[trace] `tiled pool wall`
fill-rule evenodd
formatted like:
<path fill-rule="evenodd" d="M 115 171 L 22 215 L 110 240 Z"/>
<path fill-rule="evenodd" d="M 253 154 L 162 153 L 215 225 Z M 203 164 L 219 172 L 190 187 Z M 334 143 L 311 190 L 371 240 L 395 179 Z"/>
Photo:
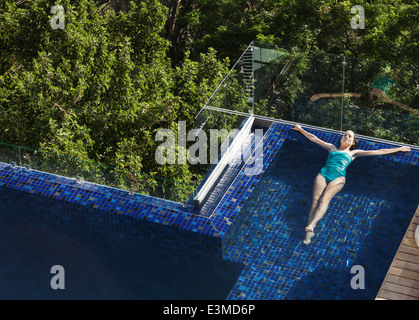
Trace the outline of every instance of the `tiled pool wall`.
<path fill-rule="evenodd" d="M 131 195 L 125 191 L 83 181 L 79 183 L 74 179 L 55 175 L 35 170 L 27 171 L 23 168 L 18 166 L 13 167 L 9 164 L 0 163 L 0 192 L 6 192 L 10 203 L 1 203 L 2 207 L 8 205 L 13 213 L 13 206 L 19 204 L 22 200 L 18 193 L 25 193 L 32 196 L 32 203 L 28 203 L 30 214 L 45 215 L 47 211 L 51 222 L 44 219 L 38 220 L 47 226 L 49 222 L 64 230 L 72 230 L 83 227 L 91 231 L 89 236 L 94 237 L 97 229 L 104 229 L 108 236 L 108 244 L 113 241 L 112 246 L 131 253 L 136 248 L 129 248 L 130 244 L 139 242 L 153 250 L 153 247 L 165 248 L 175 254 L 177 252 L 188 253 L 196 258 L 198 252 L 204 257 L 222 256 L 221 239 L 209 219 L 201 216 L 181 204 L 140 194 Z M 47 205 L 58 210 L 46 210 L 45 201 L 37 202 L 38 197 L 48 200 Z M 36 210 L 31 208 L 35 206 L 44 206 Z M 53 217 L 50 212 L 58 212 Z"/>
<path fill-rule="evenodd" d="M 300 134 L 291 129 L 292 123 L 279 121 L 271 123 L 263 138 L 263 159 L 257 161 L 253 158 L 244 166 L 248 170 L 241 170 L 210 216 L 203 216 L 197 211 L 190 207 L 185 208 L 182 204 L 139 194 L 130 195 L 127 191 L 112 188 L 87 182 L 78 183 L 75 179 L 59 176 L 34 170 L 27 171 L 21 167 L 0 163 L 0 187 L 21 191 L 62 202 L 74 203 L 90 210 L 96 210 L 103 215 L 109 215 L 115 221 L 131 223 L 135 220 L 147 223 L 154 223 L 171 228 L 171 230 L 184 232 L 191 246 L 195 242 L 201 245 L 203 241 L 208 244 L 209 251 L 214 247 L 228 248 L 231 240 L 241 228 L 244 217 L 240 216 L 240 211 L 246 201 L 284 143 L 287 139 L 296 140 L 300 139 L 307 140 Z M 379 157 L 388 160 L 417 166 L 419 162 L 419 150 L 415 148 L 412 152 L 393 154 Z M 307 131 L 314 134 L 324 141 L 339 145 L 341 134 L 337 132 L 323 130 L 319 128 L 304 127 Z M 366 150 L 394 147 L 398 144 L 376 140 L 371 140 L 366 137 L 359 137 L 359 148 Z"/>
<path fill-rule="evenodd" d="M 13 225 L 23 233 L 29 230 L 52 230 L 53 234 L 67 235 L 79 242 L 86 243 L 90 246 L 99 249 L 108 248 L 120 257 L 132 257 L 145 250 L 149 252 L 164 252 L 175 255 L 179 253 L 184 256 L 208 258 L 221 257 L 222 252 L 217 238 L 174 228 L 169 228 L 163 225 L 119 214 L 112 214 L 105 210 L 97 209 L 90 206 L 78 205 L 69 202 L 57 200 L 19 191 L 9 188 L 0 188 L 0 195 L 2 199 L 0 211 L 2 223 Z"/>
<path fill-rule="evenodd" d="M 25 168 L 17 166 L 13 168 L 10 164 L 0 163 L 0 187 L 5 187 L 49 198 L 60 201 L 68 202 L 103 211 L 112 214 L 131 217 L 137 219 L 149 222 L 153 222 L 178 229 L 186 230 L 213 237 L 218 237 L 217 229 L 215 230 L 210 220 L 204 217 L 199 216 L 197 212 L 187 208 L 184 208 L 182 204 L 135 193 L 131 195 L 126 191 L 92 183 L 83 181 L 79 183 L 74 179 L 55 175 L 35 170 L 26 171 Z"/>
<path fill-rule="evenodd" d="M 1 187 L 0 192 L 0 245 L 2 256 L 2 263 L 0 267 L 0 280 L 2 284 L 0 292 L 0 300 L 18 299 L 96 299 L 136 299 L 182 300 L 199 299 L 225 299 L 235 282 L 242 269 L 242 265 L 224 259 L 216 237 L 210 237 L 194 232 L 172 228 L 167 226 L 80 205 Z M 50 285 L 50 267 L 57 264 L 63 266 L 66 273 L 66 290 L 51 290 Z"/>

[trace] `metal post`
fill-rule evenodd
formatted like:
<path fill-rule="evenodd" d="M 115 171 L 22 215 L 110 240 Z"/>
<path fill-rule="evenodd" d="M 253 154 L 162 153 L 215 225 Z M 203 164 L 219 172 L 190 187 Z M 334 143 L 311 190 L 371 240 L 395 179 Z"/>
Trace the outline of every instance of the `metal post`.
<path fill-rule="evenodd" d="M 345 87 L 345 70 L 346 64 L 347 64 L 345 60 L 345 56 L 343 56 L 343 60 L 342 65 L 343 66 L 342 73 L 342 93 L 341 110 L 341 116 L 340 127 L 340 131 L 344 130 L 343 129 L 343 111 L 344 97 L 345 91 L 344 93 Z"/>
<path fill-rule="evenodd" d="M 19 166 L 22 167 L 21 155 L 21 151 L 19 146 L 18 148 L 18 152 L 19 162 Z"/>

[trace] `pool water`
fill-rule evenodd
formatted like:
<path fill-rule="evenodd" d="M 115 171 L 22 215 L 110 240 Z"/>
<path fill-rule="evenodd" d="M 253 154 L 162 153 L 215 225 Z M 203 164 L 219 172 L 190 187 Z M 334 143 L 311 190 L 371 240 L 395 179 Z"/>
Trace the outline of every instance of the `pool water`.
<path fill-rule="evenodd" d="M 331 202 L 327 213 L 317 225 L 316 234 L 309 245 L 303 244 L 304 232 L 312 199 L 313 180 L 327 159 L 327 151 L 310 142 L 286 140 L 242 209 L 243 221 L 240 230 L 233 238 L 225 253 L 228 259 L 245 264 L 245 268 L 227 299 L 374 299 L 378 291 L 418 204 L 419 184 L 419 173 L 417 167 L 373 157 L 358 158 L 348 168 L 346 186 Z M 365 272 L 365 289 L 352 289 L 351 280 L 358 272 L 351 273 L 351 268 L 356 265 L 362 266 Z"/>
<path fill-rule="evenodd" d="M 239 264 L 223 260 L 220 245 L 211 239 L 197 234 L 102 211 L 79 205 L 75 205 L 5 188 L 0 188 L 0 299 L 225 299 L 233 286 L 243 267 Z M 64 267 L 64 289 L 52 289 L 50 283 L 55 274 L 50 271 L 55 264 Z"/>

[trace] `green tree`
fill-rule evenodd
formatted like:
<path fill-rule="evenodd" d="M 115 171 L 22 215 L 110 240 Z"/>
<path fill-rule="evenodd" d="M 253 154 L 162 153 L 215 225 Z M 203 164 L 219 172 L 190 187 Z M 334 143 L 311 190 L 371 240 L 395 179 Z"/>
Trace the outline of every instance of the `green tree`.
<path fill-rule="evenodd" d="M 160 1 L 154 0 L 131 4 L 128 11 L 116 11 L 109 7 L 99 6 L 88 0 L 71 1 L 67 0 L 59 1 L 38 0 L 33 2 L 13 3 L 2 3 L 2 13 L 0 17 L 0 30 L 6 35 L 2 39 L 0 87 L 0 140 L 78 159 L 96 162 L 131 172 L 126 174 L 110 168 L 104 170 L 115 175 L 115 183 L 121 186 L 135 186 L 143 192 L 147 192 L 145 185 L 155 188 L 167 195 L 174 193 L 185 196 L 187 186 L 176 188 L 165 187 L 163 181 L 153 177 L 161 176 L 166 179 L 191 183 L 194 175 L 189 165 L 174 165 L 160 166 L 155 162 L 154 153 L 158 145 L 154 138 L 160 128 L 176 128 L 179 120 L 187 121 L 189 127 L 193 128 L 193 118 L 227 71 L 228 60 L 219 61 L 214 50 L 201 55 L 201 63 L 193 61 L 186 56 L 181 65 L 174 68 L 168 55 L 169 43 L 164 32 L 168 10 Z M 52 6 L 58 4 L 65 8 L 65 29 L 53 29 L 50 25 Z"/>

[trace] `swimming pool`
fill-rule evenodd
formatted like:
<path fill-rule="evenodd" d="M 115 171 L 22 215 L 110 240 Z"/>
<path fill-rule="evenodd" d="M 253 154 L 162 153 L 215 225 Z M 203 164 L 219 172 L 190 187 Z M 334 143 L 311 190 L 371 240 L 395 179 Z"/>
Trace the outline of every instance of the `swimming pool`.
<path fill-rule="evenodd" d="M 78 205 L 0 187 L 0 299 L 195 299 L 225 299 L 243 267 L 236 263 L 223 260 L 219 243 L 201 235 L 171 228 L 165 226 Z M 55 274 L 50 272 L 53 265 L 61 265 L 64 270 L 64 289 L 53 289 L 50 283 Z"/>
<path fill-rule="evenodd" d="M 243 225 L 232 239 L 225 254 L 228 259 L 246 264 L 246 266 L 230 294 L 228 299 L 374 299 L 379 289 L 402 238 L 418 205 L 419 183 L 419 174 L 416 166 L 382 159 L 377 157 L 357 158 L 349 168 L 347 174 L 347 182 L 343 190 L 333 199 L 325 216 L 320 222 L 315 236 L 309 245 L 304 245 L 302 241 L 305 235 L 304 229 L 311 203 L 313 181 L 326 159 L 328 152 L 313 143 L 299 139 L 298 134 L 291 132 L 282 147 L 263 175 L 241 211 Z M 365 272 L 365 289 L 351 289 L 351 279 L 357 274 L 350 269 L 357 265 L 362 266 Z"/>
<path fill-rule="evenodd" d="M 213 210 L 205 215 L 181 204 L 138 194 L 130 195 L 125 191 L 40 172 L 0 163 L 0 192 L 4 197 L 1 202 L 0 242 L 6 255 L 0 264 L 0 280 L 6 284 L 2 298 L 57 299 L 269 299 L 373 299 L 417 205 L 419 152 L 416 148 L 411 153 L 392 156 L 357 159 L 348 169 L 348 181 L 343 191 L 332 202 L 328 212 L 318 226 L 317 234 L 308 247 L 302 244 L 311 196 L 313 179 L 325 161 L 327 152 L 298 135 L 287 121 L 262 121 L 267 127 L 263 140 L 263 161 L 254 161 L 247 174 L 241 168 Z M 59 264 L 66 270 L 66 289 L 62 291 L 52 290 L 50 267 Z M 353 265 L 362 265 L 365 270 L 365 290 L 353 290 L 349 284 L 354 275 L 349 272 Z M 341 133 L 311 126 L 309 131 L 325 141 L 337 144 Z M 361 149 L 386 148 L 392 143 L 359 137 Z"/>

